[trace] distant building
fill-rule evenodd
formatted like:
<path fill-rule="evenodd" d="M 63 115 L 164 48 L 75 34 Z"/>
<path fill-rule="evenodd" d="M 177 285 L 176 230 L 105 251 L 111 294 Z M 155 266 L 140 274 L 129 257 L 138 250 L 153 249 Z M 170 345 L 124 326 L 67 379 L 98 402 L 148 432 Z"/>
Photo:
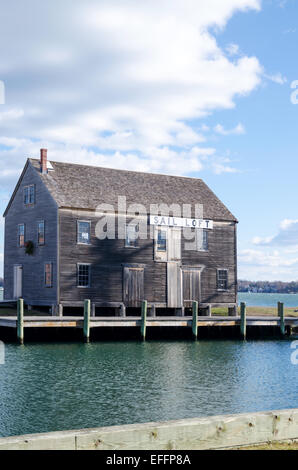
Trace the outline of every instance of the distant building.
<path fill-rule="evenodd" d="M 159 314 L 171 312 L 178 315 L 184 314 L 194 300 L 199 301 L 201 308 L 218 305 L 230 307 L 230 314 L 234 314 L 237 300 L 236 219 L 201 179 L 136 172 L 48 161 L 46 149 L 41 149 L 41 159 L 28 159 L 5 212 L 4 299 L 13 299 L 23 297 L 26 303 L 35 306 L 54 306 L 54 311 L 60 305 L 79 305 L 86 297 L 99 307 L 119 308 L 122 315 L 134 313 L 143 299 L 148 300 L 152 315 L 160 308 Z M 119 209 L 119 196 L 126 199 L 126 206 L 137 203 L 146 207 L 146 214 L 129 213 L 124 224 L 124 235 L 120 238 L 120 223 L 124 216 Z M 104 215 L 108 221 L 115 219 L 115 237 L 103 239 L 97 236 L 98 222 Z M 192 209 L 188 217 L 166 214 L 160 205 L 189 205 Z M 202 217 L 197 218 L 194 210 L 195 204 L 203 208 Z M 106 213 L 97 207 L 105 203 L 111 210 Z M 189 233 L 194 237 L 190 250 L 188 243 Z M 185 233 L 184 226 L 190 227 Z"/>

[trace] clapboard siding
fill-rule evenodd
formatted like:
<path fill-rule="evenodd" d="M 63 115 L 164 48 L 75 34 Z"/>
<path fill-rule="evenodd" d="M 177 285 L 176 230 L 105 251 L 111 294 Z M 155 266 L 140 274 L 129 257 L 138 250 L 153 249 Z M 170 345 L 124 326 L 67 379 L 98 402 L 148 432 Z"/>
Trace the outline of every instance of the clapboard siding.
<path fill-rule="evenodd" d="M 154 261 L 154 243 L 152 239 L 139 240 L 139 248 L 126 248 L 124 239 L 119 241 L 117 229 L 115 240 L 98 240 L 94 232 L 99 218 L 92 212 L 73 210 L 59 209 L 60 231 L 60 297 L 62 301 L 81 300 L 85 298 L 90 298 L 95 301 L 119 302 L 123 301 L 123 265 L 128 263 L 145 264 L 144 275 L 144 296 L 150 302 L 167 303 L 167 263 Z M 201 302 L 236 303 L 235 254 L 235 223 L 214 223 L 214 229 L 209 231 L 209 252 L 186 251 L 184 247 L 184 242 L 182 238 L 182 253 L 181 266 L 202 266 L 201 281 Z M 91 220 L 91 244 L 86 246 L 77 244 L 77 220 Z M 77 263 L 91 263 L 91 288 L 77 288 Z M 217 268 L 228 269 L 229 290 L 225 292 L 217 292 Z"/>
<path fill-rule="evenodd" d="M 50 305 L 57 303 L 57 220 L 58 210 L 55 202 L 36 171 L 29 163 L 22 180 L 11 203 L 5 219 L 5 244 L 4 267 L 4 299 L 13 299 L 13 268 L 15 264 L 19 264 L 23 265 L 23 296 L 25 301 L 29 303 Z M 25 238 L 26 241 L 33 240 L 35 247 L 34 255 L 30 256 L 25 254 L 25 249 L 18 246 L 17 233 L 18 225 L 24 223 L 26 227 Z M 23 201 L 23 190 L 25 185 L 35 184 L 36 194 L 36 203 L 31 207 L 25 207 Z M 53 286 L 49 288 L 44 287 L 44 262 L 51 262 L 53 265 Z M 45 220 L 45 246 L 38 246 L 37 241 L 37 224 L 39 220 Z"/>
<path fill-rule="evenodd" d="M 215 222 L 213 230 L 209 230 L 208 235 L 209 246 L 207 252 L 186 251 L 182 246 L 182 253 L 183 263 L 190 266 L 203 265 L 204 267 L 201 276 L 201 301 L 204 303 L 234 303 L 237 299 L 237 290 L 235 260 L 235 253 L 236 245 L 235 241 L 236 231 L 235 223 Z M 217 290 L 217 269 L 228 269 L 228 290 L 223 292 Z"/>
<path fill-rule="evenodd" d="M 116 240 L 100 240 L 96 237 L 95 230 L 98 219 L 92 212 L 64 210 L 60 209 L 59 213 L 60 229 L 60 293 L 61 301 L 82 300 L 90 298 L 95 301 L 118 302 L 123 301 L 123 274 L 124 264 L 134 263 L 145 264 L 144 279 L 145 296 L 148 301 L 166 302 L 166 267 L 164 263 L 158 263 L 154 262 L 153 239 L 139 239 L 139 248 L 125 248 L 125 240 L 118 238 L 118 233 L 116 229 Z M 91 245 L 77 245 L 77 220 L 91 220 Z M 77 263 L 91 263 L 91 288 L 77 288 Z"/>

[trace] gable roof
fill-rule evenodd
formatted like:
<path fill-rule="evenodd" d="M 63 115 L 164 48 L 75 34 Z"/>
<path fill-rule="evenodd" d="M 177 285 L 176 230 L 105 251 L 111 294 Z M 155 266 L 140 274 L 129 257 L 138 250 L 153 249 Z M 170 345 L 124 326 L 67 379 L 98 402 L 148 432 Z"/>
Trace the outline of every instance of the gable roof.
<path fill-rule="evenodd" d="M 3 217 L 5 217 L 13 201 L 18 190 L 20 186 L 24 176 L 27 170 L 29 163 L 29 159 L 27 159 L 27 161 L 21 174 L 13 192 L 11 196 L 7 206 L 4 213 L 3 212 Z"/>
<path fill-rule="evenodd" d="M 197 204 L 204 204 L 204 218 L 238 222 L 232 214 L 201 179 L 130 171 L 50 161 L 53 169 L 46 174 L 40 173 L 40 164 L 38 159 L 29 159 L 60 208 L 70 208 L 95 210 L 99 204 L 106 203 L 117 207 L 118 196 L 126 196 L 127 207 L 131 204 L 138 203 L 143 204 L 149 213 L 150 204 L 180 204 L 191 204 L 192 208 Z"/>

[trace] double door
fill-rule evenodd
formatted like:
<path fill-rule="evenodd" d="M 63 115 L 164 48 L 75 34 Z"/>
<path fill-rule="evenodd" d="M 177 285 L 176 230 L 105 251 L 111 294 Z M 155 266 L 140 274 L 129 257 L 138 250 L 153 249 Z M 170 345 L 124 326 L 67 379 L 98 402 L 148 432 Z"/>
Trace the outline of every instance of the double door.
<path fill-rule="evenodd" d="M 190 267 L 182 266 L 178 263 L 168 263 L 167 265 L 167 303 L 169 308 L 191 307 L 191 303 L 196 300 L 196 301 L 200 302 L 201 296 L 201 267 Z"/>

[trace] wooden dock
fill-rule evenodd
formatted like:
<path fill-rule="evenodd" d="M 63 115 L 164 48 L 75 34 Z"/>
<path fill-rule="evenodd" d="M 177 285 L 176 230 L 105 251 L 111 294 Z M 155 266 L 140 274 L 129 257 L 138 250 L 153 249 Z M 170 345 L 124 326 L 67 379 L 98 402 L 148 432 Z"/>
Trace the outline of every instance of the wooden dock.
<path fill-rule="evenodd" d="M 298 327 L 298 317 L 284 317 L 284 304 L 278 303 L 278 316 L 246 316 L 246 307 L 244 303 L 241 304 L 241 315 L 233 317 L 227 316 L 198 316 L 198 302 L 193 302 L 192 316 L 178 317 L 180 316 L 170 317 L 165 316 L 153 317 L 147 317 L 147 301 L 142 302 L 142 316 L 134 317 L 117 317 L 91 316 L 91 308 L 89 299 L 85 301 L 84 310 L 84 316 L 24 316 L 24 301 L 20 299 L 17 306 L 17 316 L 4 316 L 0 317 L 0 327 L 5 328 L 11 328 L 16 330 L 16 335 L 20 343 L 24 343 L 24 331 L 28 328 L 64 328 L 81 329 L 83 333 L 82 337 L 87 343 L 90 339 L 90 330 L 96 328 L 109 328 L 130 327 L 139 328 L 141 339 L 145 340 L 147 328 L 157 327 L 162 328 L 187 328 L 191 330 L 194 339 L 197 339 L 198 332 L 201 328 L 208 327 L 239 327 L 239 335 L 242 339 L 246 338 L 247 327 L 275 327 L 279 329 L 281 335 L 291 334 L 293 330 Z"/>
<path fill-rule="evenodd" d="M 45 316 L 26 316 L 24 319 L 24 328 L 56 328 L 60 327 L 77 328 L 83 329 L 84 317 L 74 316 L 61 317 Z M 141 317 L 90 317 L 90 328 L 103 327 L 141 327 L 142 320 Z M 146 323 L 146 327 L 187 327 L 192 328 L 192 322 L 193 320 L 191 316 L 185 317 L 161 317 L 147 318 Z M 241 317 L 216 316 L 206 317 L 197 317 L 198 324 L 198 328 L 203 327 L 219 327 L 240 326 L 241 321 Z M 276 317 L 262 316 L 252 316 L 247 318 L 246 326 L 280 326 L 280 320 Z M 11 317 L 0 317 L 0 327 L 4 327 L 17 328 L 17 316 Z M 285 317 L 285 326 L 298 327 L 298 317 Z"/>

